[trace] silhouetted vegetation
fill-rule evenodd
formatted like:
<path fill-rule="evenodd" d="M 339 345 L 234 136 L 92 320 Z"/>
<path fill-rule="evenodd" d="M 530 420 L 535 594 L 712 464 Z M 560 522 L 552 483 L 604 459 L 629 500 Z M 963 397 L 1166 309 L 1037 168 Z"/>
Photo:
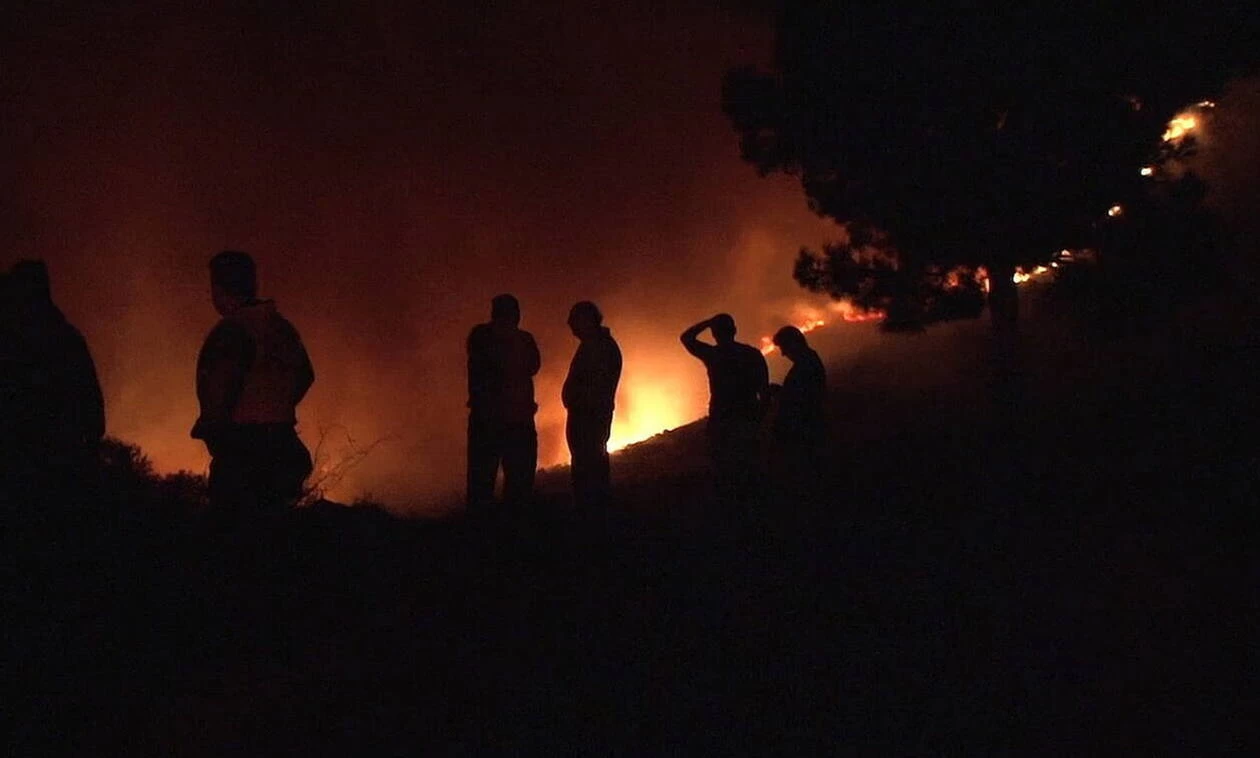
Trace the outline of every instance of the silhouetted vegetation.
<path fill-rule="evenodd" d="M 994 324 L 1015 317 L 1014 266 L 1033 266 L 1063 247 L 1091 246 L 1116 233 L 1107 228 L 1107 210 L 1116 203 L 1141 219 L 1150 185 L 1138 168 L 1169 156 L 1160 139 L 1167 121 L 1181 108 L 1216 94 L 1227 80 L 1256 66 L 1257 13 L 1239 6 L 1212 5 L 1190 16 L 1172 5 L 1144 10 L 1141 22 L 1106 5 L 1073 2 L 1030 6 L 1006 3 L 848 3 L 801 0 L 787 3 L 780 17 L 773 70 L 736 69 L 727 74 L 723 107 L 740 135 L 742 156 L 762 173 L 783 172 L 799 177 L 812 209 L 845 225 L 850 241 L 804 255 L 796 271 L 804 286 L 890 304 L 925 320 L 954 314 L 957 306 L 915 305 L 940 294 L 930 281 L 942 268 L 986 266 L 991 276 Z M 1144 264 L 1168 250 L 1162 245 L 1140 249 Z M 1145 217 L 1153 232 L 1167 229 L 1157 218 Z"/>
<path fill-rule="evenodd" d="M 102 493 L 121 503 L 126 510 L 160 512 L 172 516 L 185 517 L 203 514 L 208 505 L 206 476 L 187 471 L 180 471 L 169 474 L 158 474 L 149 459 L 138 446 L 108 436 L 100 444 L 100 481 Z"/>

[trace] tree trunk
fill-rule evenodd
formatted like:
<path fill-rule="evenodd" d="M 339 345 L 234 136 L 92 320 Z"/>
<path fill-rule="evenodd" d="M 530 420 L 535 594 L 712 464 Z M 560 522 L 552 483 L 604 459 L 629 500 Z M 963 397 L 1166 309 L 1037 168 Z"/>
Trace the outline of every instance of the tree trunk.
<path fill-rule="evenodd" d="M 1014 266 L 1005 264 L 988 265 L 990 288 L 988 302 L 993 333 L 996 338 L 1006 337 L 1013 341 L 1016 337 L 1018 328 L 1018 290 L 1013 280 L 1015 272 Z"/>

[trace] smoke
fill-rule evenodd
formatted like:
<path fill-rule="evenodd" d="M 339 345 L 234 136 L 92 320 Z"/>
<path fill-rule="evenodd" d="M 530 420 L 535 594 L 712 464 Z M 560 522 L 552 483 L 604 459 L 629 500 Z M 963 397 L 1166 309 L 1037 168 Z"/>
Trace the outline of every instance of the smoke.
<path fill-rule="evenodd" d="M 1247 78 L 1235 80 L 1225 87 L 1199 140 L 1199 151 L 1187 164 L 1206 181 L 1208 189 L 1207 202 L 1226 222 L 1232 233 L 1229 253 L 1233 255 L 1232 269 L 1252 287 L 1253 293 L 1260 280 L 1260 249 L 1256 248 L 1260 235 L 1260 225 L 1255 210 L 1260 204 L 1260 74 Z"/>
<path fill-rule="evenodd" d="M 627 358 L 615 435 L 642 435 L 704 414 L 704 370 L 676 345 L 681 329 L 720 310 L 733 313 L 749 343 L 793 318 L 803 295 L 789 276 L 796 249 L 834 237 L 837 230 L 810 214 L 793 179 L 760 179 L 738 160 L 737 142 L 719 109 L 721 75 L 728 66 L 766 61 L 773 45 L 771 23 L 760 14 L 694 3 L 636 11 L 617 4 L 409 4 L 378 2 L 305 7 L 226 3 L 197 9 L 135 4 L 113 9 L 33 3 L 4 11 L 2 107 L 8 163 L 2 175 L 13 199 L 0 212 L 6 256 L 46 258 L 58 302 L 90 341 L 106 395 L 109 433 L 141 445 L 160 470 L 205 470 L 207 454 L 187 433 L 196 415 L 192 372 L 200 342 L 216 319 L 208 298 L 206 260 L 226 246 L 250 251 L 259 263 L 261 288 L 301 330 L 316 368 L 316 384 L 299 410 L 300 432 L 313 450 L 322 438 L 330 460 L 383 439 L 331 494 L 344 499 L 369 492 L 400 509 L 461 487 L 464 458 L 464 338 L 498 292 L 514 292 L 523 303 L 523 326 L 536 334 L 545 362 L 538 389 L 541 463 L 565 460 L 559 388 L 575 345 L 564 324 L 569 306 L 579 298 L 598 301 Z"/>

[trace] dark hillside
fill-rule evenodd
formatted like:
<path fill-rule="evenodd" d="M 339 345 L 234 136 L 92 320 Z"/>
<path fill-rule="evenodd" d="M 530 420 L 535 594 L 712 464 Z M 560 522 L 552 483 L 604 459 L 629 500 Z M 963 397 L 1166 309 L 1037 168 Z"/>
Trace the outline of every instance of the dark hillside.
<path fill-rule="evenodd" d="M 538 512 L 485 520 L 406 521 L 369 509 L 319 504 L 280 522 L 212 536 L 190 516 L 157 512 L 125 519 L 99 508 L 15 522 L 6 534 L 8 656 L 23 695 L 7 710 L 18 730 L 14 754 L 57 752 L 175 755 L 386 754 L 502 752 L 751 753 L 779 752 L 950 753 L 1212 752 L 1238 744 L 1248 640 L 1243 548 L 1256 498 L 1255 420 L 1242 410 L 1254 387 L 1254 334 L 1195 312 L 1142 336 L 1097 334 L 1081 327 L 1067 306 L 1029 296 L 1023 383 L 1005 401 L 1017 404 L 1018 429 L 995 429 L 990 411 L 983 324 L 961 323 L 901 336 L 832 368 L 834 441 L 827 501 L 819 507 L 772 498 L 752 521 L 707 504 L 700 428 L 693 424 L 614 458 L 620 507 L 612 514 L 575 514 L 567 506 L 562 471 L 549 475 Z"/>

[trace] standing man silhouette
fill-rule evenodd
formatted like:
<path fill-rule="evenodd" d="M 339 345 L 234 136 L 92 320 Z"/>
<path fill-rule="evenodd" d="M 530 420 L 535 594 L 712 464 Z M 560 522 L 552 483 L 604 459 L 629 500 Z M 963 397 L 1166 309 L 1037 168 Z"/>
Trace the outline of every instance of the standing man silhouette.
<path fill-rule="evenodd" d="M 754 347 L 735 341 L 736 327 L 733 317 L 727 314 L 720 314 L 687 328 L 679 338 L 686 350 L 704 363 L 709 380 L 710 398 L 707 431 L 718 494 L 723 501 L 745 504 L 755 497 L 758 486 L 758 439 L 760 422 L 769 387 L 768 367 L 762 353 Z M 697 336 L 706 329 L 711 331 L 717 344 L 711 345 L 700 341 Z"/>
<path fill-rule="evenodd" d="M 296 408 L 314 381 L 313 368 L 296 328 L 277 311 L 274 301 L 258 299 L 255 261 L 244 252 L 224 251 L 210 259 L 211 300 L 221 319 L 205 340 L 197 361 L 196 386 L 201 411 L 190 436 L 204 441 L 212 457 L 209 481 L 211 507 L 220 517 L 253 518 L 280 512 L 300 498 L 303 482 L 313 469 L 310 454 L 296 434 Z"/>
<path fill-rule="evenodd" d="M 80 498 L 97 461 L 99 445 L 105 431 L 104 403 L 94 363 L 83 335 L 68 321 L 52 299 L 48 270 L 42 260 L 20 260 L 0 281 L 0 490 L 8 490 L 16 499 L 72 500 Z"/>
<path fill-rule="evenodd" d="M 493 503 L 495 479 L 501 464 L 504 472 L 504 500 L 515 505 L 527 505 L 532 496 L 537 465 L 537 436 L 534 419 L 537 408 L 534 397 L 533 378 L 541 368 L 540 356 L 533 335 L 519 328 L 520 304 L 510 293 L 493 297 L 490 322 L 474 326 L 467 339 L 469 407 L 467 479 L 467 504 L 470 511 L 482 510 Z"/>
<path fill-rule="evenodd" d="M 822 474 L 822 455 L 825 443 L 826 423 L 824 408 L 826 396 L 826 377 L 824 365 L 816 352 L 809 345 L 803 333 L 795 326 L 785 326 L 774 335 L 773 341 L 784 357 L 792 363 L 781 388 L 777 388 L 777 410 L 773 426 L 774 447 L 772 456 L 774 476 L 778 483 L 791 497 L 809 497 Z"/>
<path fill-rule="evenodd" d="M 568 326 L 581 343 L 573 357 L 562 393 L 563 403 L 568 412 L 566 427 L 566 438 L 571 455 L 571 477 L 575 504 L 582 506 L 606 506 L 611 496 L 610 462 L 607 448 L 613 416 L 616 392 L 622 368 L 621 352 L 609 329 L 602 325 L 602 315 L 595 303 L 583 301 L 573 305 L 568 318 Z"/>

